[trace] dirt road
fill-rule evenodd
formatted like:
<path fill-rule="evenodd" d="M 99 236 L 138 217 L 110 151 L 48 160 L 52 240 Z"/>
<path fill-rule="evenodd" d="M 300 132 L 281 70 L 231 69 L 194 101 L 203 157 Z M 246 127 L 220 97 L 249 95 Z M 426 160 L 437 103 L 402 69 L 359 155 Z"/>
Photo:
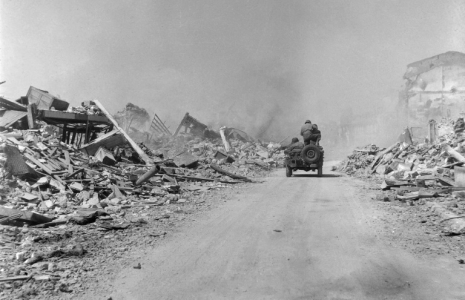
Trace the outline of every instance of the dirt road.
<path fill-rule="evenodd" d="M 465 299 L 465 272 L 458 263 L 440 257 L 426 261 L 416 258 L 404 250 L 390 246 L 376 228 L 382 225 L 367 199 L 351 184 L 353 179 L 337 176 L 330 173 L 322 178 L 303 173 L 292 178 L 285 178 L 283 169 L 274 173 L 262 184 L 254 185 L 227 202 L 209 212 L 190 226 L 168 238 L 141 259 L 142 269 L 126 269 L 117 276 L 111 296 L 113 300 L 126 299 L 420 299 Z"/>

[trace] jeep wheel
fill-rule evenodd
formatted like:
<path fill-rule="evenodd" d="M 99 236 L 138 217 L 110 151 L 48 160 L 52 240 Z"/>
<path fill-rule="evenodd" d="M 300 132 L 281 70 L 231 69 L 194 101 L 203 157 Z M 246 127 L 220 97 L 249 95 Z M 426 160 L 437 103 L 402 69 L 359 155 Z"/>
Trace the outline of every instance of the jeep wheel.
<path fill-rule="evenodd" d="M 288 166 L 286 166 L 286 177 L 291 177 L 292 175 L 292 169 Z"/>
<path fill-rule="evenodd" d="M 316 162 L 319 161 L 319 160 L 321 156 L 321 152 L 318 146 L 311 144 L 306 146 L 302 149 L 302 150 L 301 154 L 302 158 L 306 163 L 311 164 Z"/>

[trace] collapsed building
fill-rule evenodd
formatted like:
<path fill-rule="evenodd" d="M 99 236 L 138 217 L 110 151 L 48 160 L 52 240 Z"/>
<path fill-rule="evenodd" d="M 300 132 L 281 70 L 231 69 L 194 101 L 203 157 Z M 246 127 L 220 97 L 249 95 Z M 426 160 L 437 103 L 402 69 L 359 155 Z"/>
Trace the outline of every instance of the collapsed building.
<path fill-rule="evenodd" d="M 434 123 L 439 121 L 443 118 L 457 119 L 464 116 L 465 110 L 465 54 L 460 52 L 447 52 L 409 64 L 404 75 L 405 83 L 405 89 L 400 95 L 400 102 L 401 106 L 404 111 L 407 125 L 411 133 L 412 137 L 415 141 L 420 141 L 430 137 L 430 121 L 434 132 Z"/>
<path fill-rule="evenodd" d="M 139 157 L 139 159 L 147 163 L 151 161 L 144 152 L 129 136 L 119 125 L 117 122 L 98 100 L 82 102 L 80 107 L 71 107 L 68 102 L 53 95 L 46 91 L 31 86 L 28 91 L 27 95 L 18 99 L 13 101 L 0 97 L 0 129 L 7 130 L 17 129 L 24 130 L 28 129 L 33 130 L 39 128 L 38 122 L 55 126 L 56 134 L 61 136 L 61 141 L 68 144 L 71 144 L 90 155 L 94 155 L 100 147 L 113 147 L 118 144 L 128 143 Z"/>
<path fill-rule="evenodd" d="M 13 101 L 0 97 L 0 248 L 0 295 L 18 298 L 23 293 L 34 293 L 45 299 L 54 294 L 73 291 L 80 286 L 78 274 L 70 281 L 69 272 L 79 273 L 86 253 L 103 251 L 95 242 L 101 232 L 116 231 L 136 232 L 138 228 L 150 223 L 176 218 L 173 213 L 182 211 L 180 207 L 201 205 L 206 192 L 226 188 L 245 182 L 253 182 L 255 177 L 265 176 L 270 169 L 282 163 L 283 153 L 275 143 L 266 144 L 237 129 L 222 127 L 218 133 L 187 113 L 173 135 L 156 114 L 151 118 L 145 109 L 129 104 L 113 117 L 98 100 L 82 102 L 79 107 L 71 107 L 67 101 L 31 86 L 26 96 Z M 139 132 L 143 133 L 140 137 L 148 141 L 152 147 L 136 142 Z M 91 259 L 87 263 L 94 265 Z"/>
<path fill-rule="evenodd" d="M 376 196 L 377 200 L 388 202 L 398 201 L 409 206 L 423 206 L 422 210 L 428 211 L 433 218 L 438 220 L 439 229 L 446 235 L 454 235 L 465 234 L 465 222 L 462 217 L 465 213 L 465 123 L 463 119 L 465 112 L 465 54 L 458 52 L 448 52 L 409 64 L 405 76 L 405 90 L 400 93 L 399 107 L 402 111 L 405 128 L 396 141 L 385 149 L 372 144 L 356 149 L 334 169 L 348 174 L 372 180 L 379 183 L 380 193 Z"/>

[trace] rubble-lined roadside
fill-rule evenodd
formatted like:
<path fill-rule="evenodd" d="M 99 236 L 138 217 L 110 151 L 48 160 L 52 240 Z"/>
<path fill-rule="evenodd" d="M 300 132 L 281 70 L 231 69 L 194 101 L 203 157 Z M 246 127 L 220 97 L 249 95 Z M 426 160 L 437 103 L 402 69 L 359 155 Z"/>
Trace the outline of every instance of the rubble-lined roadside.
<path fill-rule="evenodd" d="M 210 192 L 230 188 L 266 175 L 270 169 L 282 163 L 283 154 L 276 143 L 265 144 L 236 129 L 224 127 L 217 133 L 186 114 L 174 136 L 167 130 L 158 130 L 161 134 L 146 142 L 148 146 L 135 143 L 98 101 L 85 102 L 79 107 L 71 107 L 62 99 L 59 103 L 62 111 L 57 111 L 53 105 L 57 98 L 49 97 L 50 103 L 35 102 L 30 96 L 26 104 L 2 99 L 0 105 L 7 111 L 26 111 L 27 115 L 19 114 L 16 122 L 8 123 L 8 129 L 0 133 L 0 179 L 0 224 L 1 238 L 0 299 L 7 297 L 48 297 L 62 293 L 72 293 L 80 290 L 82 277 L 98 273 L 98 261 L 109 259 L 108 254 L 120 257 L 133 246 L 153 242 L 154 238 L 162 237 L 177 219 L 198 209 Z M 146 230 L 142 239 L 138 233 L 141 228 Z M 49 93 L 34 89 L 35 93 L 45 95 Z M 27 126 L 21 119 L 28 117 Z M 101 250 L 109 245 L 113 248 Z"/>
<path fill-rule="evenodd" d="M 399 141 L 387 148 L 383 149 L 370 145 L 357 149 L 334 169 L 358 177 L 373 183 L 373 188 L 381 191 L 376 196 L 376 200 L 392 203 L 392 211 L 401 211 L 399 218 L 408 228 L 413 228 L 412 222 L 417 223 L 424 227 L 424 231 L 437 233 L 440 241 L 448 244 L 448 252 L 452 251 L 459 262 L 463 264 L 464 249 L 460 239 L 443 240 L 439 237 L 463 235 L 465 231 L 465 170 L 462 166 L 465 162 L 465 137 L 464 133 L 465 124 L 461 118 L 456 121 L 444 120 L 437 124 L 431 124 L 430 137 L 423 143 L 414 143 L 411 138 L 408 129 L 399 137 Z M 430 249 L 429 245 L 424 246 Z"/>

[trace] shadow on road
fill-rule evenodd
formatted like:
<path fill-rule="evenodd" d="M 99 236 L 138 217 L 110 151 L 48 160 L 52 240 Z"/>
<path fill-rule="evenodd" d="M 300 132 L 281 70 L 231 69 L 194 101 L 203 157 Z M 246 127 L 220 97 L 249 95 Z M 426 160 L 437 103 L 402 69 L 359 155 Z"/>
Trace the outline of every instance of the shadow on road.
<path fill-rule="evenodd" d="M 318 178 L 318 175 L 316 174 L 293 174 L 293 177 L 314 177 Z M 320 177 L 323 178 L 332 178 L 341 177 L 341 175 L 337 174 L 324 174 Z"/>

